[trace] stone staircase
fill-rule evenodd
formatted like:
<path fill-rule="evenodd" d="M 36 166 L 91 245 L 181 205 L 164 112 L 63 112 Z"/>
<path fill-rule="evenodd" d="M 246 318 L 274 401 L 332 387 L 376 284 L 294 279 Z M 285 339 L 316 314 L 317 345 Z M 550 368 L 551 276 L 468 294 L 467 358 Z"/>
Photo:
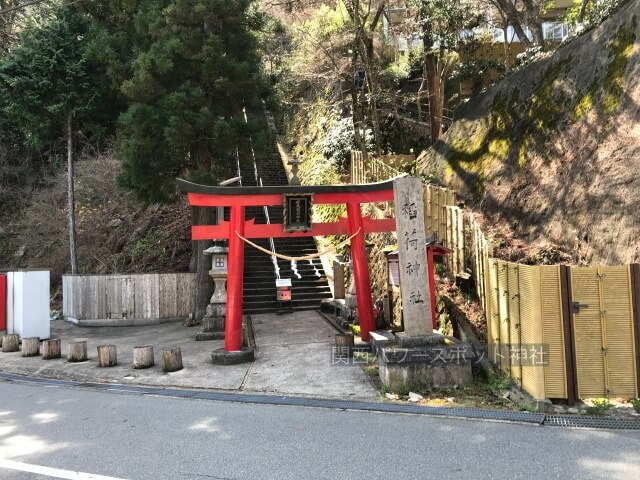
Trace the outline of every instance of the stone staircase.
<path fill-rule="evenodd" d="M 245 243 L 244 267 L 243 310 L 245 314 L 274 312 L 276 308 L 276 294 L 274 265 L 270 256 Z M 297 262 L 294 272 L 291 262 L 277 259 L 281 279 L 291 278 L 292 283 L 292 310 L 301 310 L 320 309 L 321 300 L 331 297 L 331 292 L 319 257 L 312 260 Z M 257 169 L 263 185 L 287 185 L 288 181 L 274 138 L 268 155 L 257 159 Z M 276 252 L 285 255 L 299 257 L 318 252 L 313 237 L 300 237 L 296 238 L 275 238 L 274 243 Z M 255 218 L 256 223 L 261 224 L 267 223 L 264 207 L 248 207 L 246 211 L 245 219 Z M 279 206 L 270 206 L 268 212 L 271 223 L 283 223 L 283 208 Z M 256 185 L 255 175 L 252 166 L 242 169 L 243 186 Z M 270 251 L 270 239 L 254 239 L 253 242 Z"/>

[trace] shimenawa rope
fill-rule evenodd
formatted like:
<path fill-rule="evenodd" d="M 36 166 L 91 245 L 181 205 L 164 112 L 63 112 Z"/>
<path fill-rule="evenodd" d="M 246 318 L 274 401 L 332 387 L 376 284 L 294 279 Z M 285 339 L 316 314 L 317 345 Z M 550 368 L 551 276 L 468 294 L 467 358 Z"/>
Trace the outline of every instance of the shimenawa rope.
<path fill-rule="evenodd" d="M 302 261 L 317 258 L 327 253 L 335 251 L 348 243 L 361 232 L 361 228 L 357 228 L 359 229 L 352 235 L 342 242 L 321 252 L 301 257 L 292 257 L 276 253 L 262 247 L 242 236 L 235 230 L 235 233 L 241 240 L 262 252 L 275 257 L 288 261 Z"/>

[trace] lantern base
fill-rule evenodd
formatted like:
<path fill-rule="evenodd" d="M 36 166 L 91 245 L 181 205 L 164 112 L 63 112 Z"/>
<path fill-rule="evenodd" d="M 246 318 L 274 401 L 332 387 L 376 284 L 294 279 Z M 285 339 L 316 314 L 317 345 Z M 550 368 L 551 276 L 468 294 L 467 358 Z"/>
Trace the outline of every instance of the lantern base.
<path fill-rule="evenodd" d="M 195 338 L 196 341 L 203 341 L 220 340 L 224 340 L 225 336 L 225 332 L 223 331 L 221 332 L 202 332 L 197 334 Z"/>

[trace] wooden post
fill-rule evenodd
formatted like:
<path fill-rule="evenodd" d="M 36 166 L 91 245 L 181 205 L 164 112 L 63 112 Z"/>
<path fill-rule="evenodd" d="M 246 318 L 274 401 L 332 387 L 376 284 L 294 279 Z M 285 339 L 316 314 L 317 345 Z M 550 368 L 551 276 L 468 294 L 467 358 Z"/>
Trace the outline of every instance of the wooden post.
<path fill-rule="evenodd" d="M 436 297 L 435 279 L 435 275 L 434 254 L 433 249 L 430 245 L 427 249 L 427 270 L 429 286 L 429 291 L 431 306 L 432 325 L 433 331 L 437 329 Z"/>
<path fill-rule="evenodd" d="M 44 360 L 55 359 L 61 358 L 61 343 L 60 339 L 50 339 L 48 340 L 44 340 L 42 344 L 42 357 Z"/>
<path fill-rule="evenodd" d="M 631 264 L 630 267 L 631 271 L 632 287 L 633 325 L 635 339 L 636 359 L 636 384 L 637 394 L 640 394 L 640 265 L 636 264 Z"/>
<path fill-rule="evenodd" d="M 2 353 L 6 353 L 19 351 L 19 335 L 15 334 L 8 334 L 3 336 L 2 347 Z"/>
<path fill-rule="evenodd" d="M 70 362 L 82 362 L 88 360 L 87 347 L 87 339 L 75 339 L 69 342 L 67 360 Z"/>
<path fill-rule="evenodd" d="M 98 363 L 99 367 L 112 367 L 117 365 L 117 349 L 115 345 L 101 345 L 97 347 Z"/>
<path fill-rule="evenodd" d="M 166 372 L 172 372 L 180 370 L 183 368 L 181 353 L 180 347 L 176 347 L 162 350 L 163 369 Z"/>
<path fill-rule="evenodd" d="M 31 337 L 27 338 L 24 338 L 22 342 L 22 357 L 29 357 L 38 356 L 39 354 L 40 341 L 38 337 Z"/>
<path fill-rule="evenodd" d="M 133 369 L 142 369 L 149 368 L 154 366 L 154 357 L 153 346 L 135 346 L 133 353 Z"/>
<path fill-rule="evenodd" d="M 576 364 L 573 325 L 573 316 L 571 308 L 571 267 L 561 264 L 560 270 L 562 309 L 563 332 L 564 336 L 565 362 L 565 372 L 567 385 L 567 400 L 569 405 L 575 405 L 577 398 L 577 385 Z"/>

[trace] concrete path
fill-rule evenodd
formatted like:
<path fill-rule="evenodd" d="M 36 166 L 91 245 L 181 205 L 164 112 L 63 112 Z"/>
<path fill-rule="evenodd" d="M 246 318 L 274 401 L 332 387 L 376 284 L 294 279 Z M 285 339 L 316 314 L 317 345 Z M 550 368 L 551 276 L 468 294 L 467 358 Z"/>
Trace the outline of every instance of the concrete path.
<path fill-rule="evenodd" d="M 258 350 L 258 356 L 251 368 L 245 384 L 246 390 L 303 395 L 318 396 L 328 398 L 375 399 L 379 396 L 359 365 L 346 365 L 332 361 L 332 354 L 335 343 L 334 337 L 337 332 L 316 311 L 304 311 L 284 315 L 268 314 L 253 317 L 254 328 Z"/>
<path fill-rule="evenodd" d="M 270 314 L 253 316 L 258 350 L 255 363 L 230 366 L 214 366 L 210 360 L 210 351 L 223 347 L 224 341 L 195 342 L 195 337 L 201 327 L 188 328 L 179 323 L 139 327 L 115 327 L 81 328 L 60 320 L 51 323 L 51 337 L 61 339 L 63 359 L 45 361 L 40 357 L 23 358 L 20 352 L 0 353 L 0 371 L 45 377 L 68 379 L 90 382 L 101 382 L 170 387 L 257 391 L 291 395 L 305 395 L 334 398 L 376 399 L 378 393 L 359 367 L 331 366 L 331 349 L 334 331 L 317 312 L 298 312 L 281 316 Z M 161 363 L 161 348 L 181 346 L 184 369 L 174 373 L 163 373 Z M 150 369 L 136 370 L 132 368 L 133 346 L 153 345 L 156 365 Z M 89 362 L 70 363 L 65 360 L 69 341 L 77 338 L 86 338 L 88 342 Z M 96 347 L 103 344 L 116 344 L 119 365 L 111 368 L 98 368 Z"/>

